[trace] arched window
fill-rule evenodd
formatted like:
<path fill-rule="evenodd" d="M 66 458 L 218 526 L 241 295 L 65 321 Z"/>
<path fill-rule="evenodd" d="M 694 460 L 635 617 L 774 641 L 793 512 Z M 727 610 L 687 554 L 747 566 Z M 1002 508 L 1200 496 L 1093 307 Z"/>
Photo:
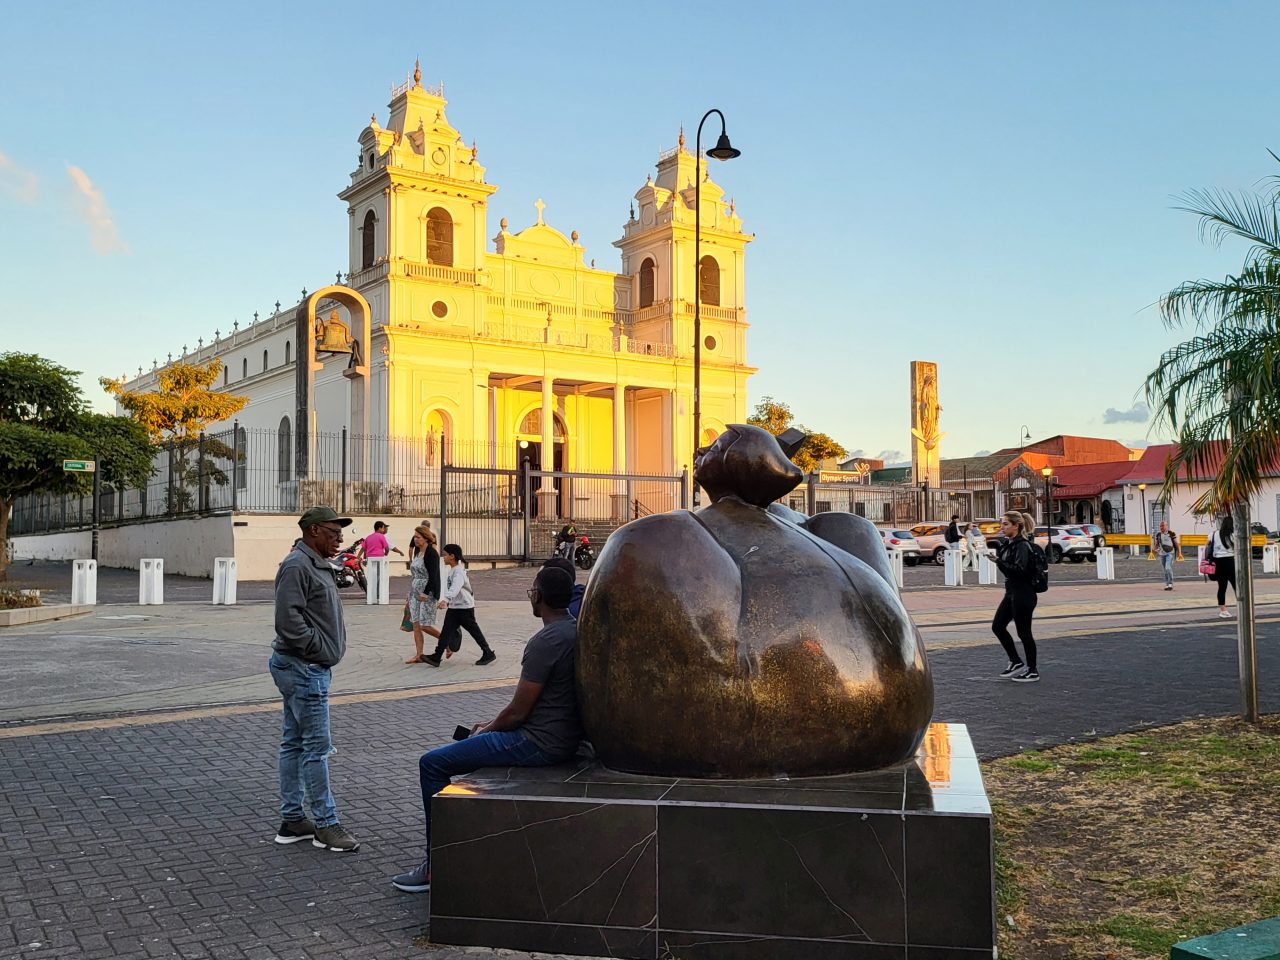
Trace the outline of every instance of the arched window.
<path fill-rule="evenodd" d="M 639 307 L 645 307 L 652 306 L 654 302 L 655 272 L 655 265 L 652 258 L 646 258 L 640 268 L 640 278 Z"/>
<path fill-rule="evenodd" d="M 368 211 L 364 219 L 362 229 L 362 269 L 367 269 L 373 266 L 375 255 L 376 218 L 373 211 Z"/>
<path fill-rule="evenodd" d="M 452 422 L 448 413 L 438 409 L 428 411 L 424 419 L 425 435 L 425 465 L 431 467 L 443 462 L 447 449 L 446 444 L 452 440 Z"/>
<path fill-rule="evenodd" d="M 520 436 L 529 436 L 541 438 L 542 434 L 542 411 L 541 407 L 534 407 L 522 419 L 517 432 Z M 553 442 L 558 443 L 564 442 L 566 435 L 566 430 L 564 422 L 558 413 L 553 413 L 553 422 L 552 427 Z"/>
<path fill-rule="evenodd" d="M 702 303 L 718 306 L 720 305 L 720 269 L 717 262 L 713 257 L 708 255 L 703 257 L 699 263 L 699 298 Z"/>
<path fill-rule="evenodd" d="M 286 340 L 284 347 L 284 361 L 287 366 L 291 362 L 291 342 Z"/>
<path fill-rule="evenodd" d="M 247 490 L 247 434 L 245 428 L 241 427 L 236 429 L 234 470 L 236 490 Z"/>
<path fill-rule="evenodd" d="M 247 357 L 242 360 L 242 379 L 247 378 L 248 372 L 247 363 L 248 365 Z"/>
<path fill-rule="evenodd" d="M 223 384 L 224 386 L 228 385 L 229 379 L 229 368 L 224 365 L 223 368 Z"/>
<path fill-rule="evenodd" d="M 426 260 L 430 263 L 446 266 L 453 266 L 454 261 L 453 250 L 453 222 L 450 214 L 442 208 L 436 207 L 428 211 L 427 218 Z"/>
<path fill-rule="evenodd" d="M 291 424 L 288 416 L 283 416 L 279 424 L 278 431 L 278 481 L 282 483 L 289 481 L 292 475 L 292 465 L 293 457 Z"/>
<path fill-rule="evenodd" d="M 268 370 L 269 363 L 269 359 L 268 350 L 264 349 L 262 356 L 262 370 L 264 371 Z"/>

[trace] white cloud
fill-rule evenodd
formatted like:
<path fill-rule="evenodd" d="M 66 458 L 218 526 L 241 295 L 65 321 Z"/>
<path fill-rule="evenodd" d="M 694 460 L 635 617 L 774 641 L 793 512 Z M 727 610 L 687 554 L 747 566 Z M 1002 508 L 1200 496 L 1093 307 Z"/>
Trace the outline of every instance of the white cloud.
<path fill-rule="evenodd" d="M 970 456 L 977 457 L 981 457 L 988 456 L 993 452 L 988 449 L 983 449 L 975 452 Z"/>
<path fill-rule="evenodd" d="M 91 243 L 97 252 L 104 255 L 128 252 L 128 247 L 120 238 L 113 216 L 103 194 L 84 171 L 74 165 L 68 165 L 68 174 L 79 196 L 76 208 L 77 214 L 89 227 Z"/>
<path fill-rule="evenodd" d="M 909 463 L 909 457 L 900 450 L 891 450 L 887 449 L 882 451 L 873 459 L 878 459 L 884 461 L 886 467 L 905 465 Z"/>
<path fill-rule="evenodd" d="M 1144 449 L 1151 446 L 1151 441 L 1144 439 L 1140 439 L 1136 440 L 1132 440 L 1124 441 L 1125 445 L 1131 448 L 1139 448 Z"/>
<path fill-rule="evenodd" d="M 1103 422 L 1107 424 L 1126 422 L 1134 422 L 1139 423 L 1146 422 L 1150 416 L 1150 409 L 1145 402 L 1138 402 L 1130 409 L 1126 411 L 1109 408 L 1103 413 Z"/>
<path fill-rule="evenodd" d="M 36 174 L 18 165 L 4 153 L 0 151 L 0 192 L 25 205 L 31 205 L 37 202 L 39 192 L 39 179 Z"/>
<path fill-rule="evenodd" d="M 851 451 L 847 454 L 847 458 L 867 457 L 864 449 L 860 448 Z"/>

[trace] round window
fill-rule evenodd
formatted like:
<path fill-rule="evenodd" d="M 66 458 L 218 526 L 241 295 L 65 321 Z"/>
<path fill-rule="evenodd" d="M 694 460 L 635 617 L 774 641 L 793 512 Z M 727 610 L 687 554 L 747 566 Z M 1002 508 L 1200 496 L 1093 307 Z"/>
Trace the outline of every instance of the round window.
<path fill-rule="evenodd" d="M 709 335 L 704 338 L 704 345 L 707 350 L 713 350 L 717 347 L 717 342 L 714 336 Z"/>
<path fill-rule="evenodd" d="M 432 305 L 431 310 L 435 317 L 440 318 L 445 318 L 448 314 L 448 307 L 445 302 L 437 300 Z"/>

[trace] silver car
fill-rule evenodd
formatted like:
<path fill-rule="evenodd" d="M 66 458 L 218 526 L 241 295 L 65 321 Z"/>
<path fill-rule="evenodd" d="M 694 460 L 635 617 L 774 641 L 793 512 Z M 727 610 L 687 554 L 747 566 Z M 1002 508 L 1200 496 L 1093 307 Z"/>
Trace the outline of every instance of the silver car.
<path fill-rule="evenodd" d="M 920 561 L 920 546 L 908 529 L 878 528 L 886 549 L 897 549 L 903 553 L 903 561 L 905 565 L 914 566 Z"/>

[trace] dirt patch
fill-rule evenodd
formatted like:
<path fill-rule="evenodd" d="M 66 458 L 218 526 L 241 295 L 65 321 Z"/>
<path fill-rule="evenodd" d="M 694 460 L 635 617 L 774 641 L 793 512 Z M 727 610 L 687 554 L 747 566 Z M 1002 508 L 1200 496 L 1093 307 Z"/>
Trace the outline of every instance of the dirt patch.
<path fill-rule="evenodd" d="M 1271 716 L 1254 726 L 1231 719 L 1200 720 L 1084 744 L 1027 753 L 983 764 L 996 819 L 1000 956 L 1014 960 L 1131 960 L 1168 957 L 1174 943 L 1280 914 L 1280 716 Z"/>

